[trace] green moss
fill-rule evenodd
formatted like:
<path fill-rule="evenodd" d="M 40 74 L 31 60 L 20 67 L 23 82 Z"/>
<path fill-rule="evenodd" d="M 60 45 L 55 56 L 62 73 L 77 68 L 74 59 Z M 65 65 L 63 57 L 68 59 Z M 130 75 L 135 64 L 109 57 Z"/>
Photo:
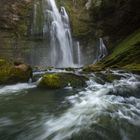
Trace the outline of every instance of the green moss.
<path fill-rule="evenodd" d="M 119 43 L 115 48 L 109 58 L 112 58 L 124 52 L 129 50 L 130 49 L 136 44 L 139 42 L 140 42 L 140 30 L 139 30 L 135 32 L 129 36 L 124 40 Z"/>
<path fill-rule="evenodd" d="M 56 74 L 50 74 L 43 76 L 43 77 L 39 85 L 39 87 L 45 87 L 47 85 L 48 88 L 60 88 L 61 86 L 61 82 L 59 78 Z"/>
<path fill-rule="evenodd" d="M 140 58 L 139 60 L 140 52 L 140 30 L 139 30 L 135 32 L 129 36 L 124 40 L 122 41 L 117 45 L 116 46 L 113 51 L 107 58 L 102 61 L 102 62 L 105 66 L 106 67 L 112 66 L 111 67 L 114 65 L 118 65 L 116 66 L 122 67 L 129 64 L 134 63 L 138 64 L 139 62 L 140 64 Z"/>

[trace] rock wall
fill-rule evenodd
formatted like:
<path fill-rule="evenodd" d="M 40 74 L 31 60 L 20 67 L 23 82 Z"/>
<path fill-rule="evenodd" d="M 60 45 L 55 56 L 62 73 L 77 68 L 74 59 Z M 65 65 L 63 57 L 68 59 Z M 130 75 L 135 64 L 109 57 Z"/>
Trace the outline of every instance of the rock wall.
<path fill-rule="evenodd" d="M 87 48 L 87 55 L 93 60 L 93 56 L 90 55 L 95 51 L 94 47 L 96 47 L 96 41 L 99 37 L 103 37 L 105 42 L 108 47 L 110 54 L 115 51 L 113 50 L 119 46 L 117 44 L 131 34 L 136 31 L 140 28 L 140 12 L 139 8 L 140 2 L 139 0 L 86 0 L 56 0 L 58 6 L 64 6 L 69 14 L 72 29 L 72 33 L 75 40 L 79 40 L 81 45 L 81 49 L 85 52 L 84 48 Z M 17 44 L 19 38 L 27 37 L 30 33 L 31 26 L 33 15 L 33 4 L 34 0 L 8 0 L 4 1 L 0 1 L 0 48 L 4 47 L 6 48 L 10 46 L 21 46 L 21 44 Z M 41 2 L 43 0 L 37 0 Z M 23 42 L 22 45 L 26 45 Z"/>
<path fill-rule="evenodd" d="M 110 37 L 109 38 L 109 42 L 116 42 L 116 40 L 119 40 L 124 38 L 135 31 L 136 30 L 140 27 L 139 22 L 140 24 L 140 9 L 139 11 L 140 1 L 138 0 L 100 0 L 100 4 L 97 4 L 97 0 L 92 0 L 92 3 L 90 9 L 90 16 L 93 23 L 93 27 L 95 30 L 97 35 Z"/>
<path fill-rule="evenodd" d="M 17 49 L 20 48 L 22 48 L 26 46 L 28 43 L 25 41 L 27 40 L 29 35 L 30 35 L 30 29 L 32 17 L 32 8 L 33 0 L 1 0 L 0 3 L 0 57 L 3 58 L 10 58 L 10 59 L 14 57 L 16 58 L 21 57 L 21 51 Z"/>
<path fill-rule="evenodd" d="M 32 0 L 8 0 L 4 1 L 0 1 L 0 31 L 2 32 L 6 32 L 11 33 L 16 36 L 18 37 L 21 36 L 27 36 L 27 30 L 28 30 L 30 25 L 30 21 L 32 6 Z"/>

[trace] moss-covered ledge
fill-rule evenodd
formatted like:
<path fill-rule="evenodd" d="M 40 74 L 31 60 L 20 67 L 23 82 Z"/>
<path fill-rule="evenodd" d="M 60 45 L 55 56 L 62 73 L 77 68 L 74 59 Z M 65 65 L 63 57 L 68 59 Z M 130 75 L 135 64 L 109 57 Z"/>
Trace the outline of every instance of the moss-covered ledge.
<path fill-rule="evenodd" d="M 115 68 L 124 69 L 135 73 L 140 74 L 140 30 L 137 30 L 132 34 L 127 37 L 123 40 L 118 43 L 119 44 L 115 46 L 111 54 L 98 63 L 90 65 L 83 68 L 83 71 L 92 72 L 101 71 L 106 69 L 107 68 Z"/>

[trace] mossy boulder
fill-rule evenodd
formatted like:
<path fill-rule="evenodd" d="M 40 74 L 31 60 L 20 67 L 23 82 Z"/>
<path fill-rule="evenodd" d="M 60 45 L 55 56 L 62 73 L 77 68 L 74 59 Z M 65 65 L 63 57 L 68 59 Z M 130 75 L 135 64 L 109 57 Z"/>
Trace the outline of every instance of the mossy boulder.
<path fill-rule="evenodd" d="M 3 63 L 4 64 L 0 65 L 0 84 L 13 84 L 19 82 L 27 82 L 29 79 L 30 78 L 32 77 L 32 69 L 29 65 L 25 64 L 14 65 L 12 62 L 6 62 L 8 61 L 3 60 Z M 2 60 L 1 61 L 2 63 Z M 5 61 L 5 64 L 4 62 Z"/>
<path fill-rule="evenodd" d="M 85 85 L 85 81 L 88 79 L 83 76 L 80 76 L 75 74 L 69 73 L 54 73 L 52 74 L 45 74 L 42 78 L 38 85 L 39 88 L 54 89 L 63 88 L 69 85 L 70 85 L 75 88 L 76 87 L 81 87 Z"/>

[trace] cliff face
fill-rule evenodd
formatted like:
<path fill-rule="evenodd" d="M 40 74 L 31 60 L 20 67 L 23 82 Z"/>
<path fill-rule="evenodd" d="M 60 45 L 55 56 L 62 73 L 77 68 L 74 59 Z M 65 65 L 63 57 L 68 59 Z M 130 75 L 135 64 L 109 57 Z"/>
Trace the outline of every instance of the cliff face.
<path fill-rule="evenodd" d="M 64 5 L 66 8 L 70 16 L 73 33 L 74 36 L 78 36 L 79 37 L 83 35 L 87 36 L 87 35 L 92 33 L 93 34 L 98 37 L 100 36 L 104 37 L 108 37 L 109 41 L 109 43 L 122 39 L 128 35 L 132 33 L 140 27 L 139 22 L 140 24 L 140 9 L 139 11 L 140 1 L 138 0 L 89 0 L 58 0 L 60 5 Z"/>
<path fill-rule="evenodd" d="M 1 33 L 3 32 L 7 32 L 15 35 L 16 36 L 25 36 L 27 35 L 27 31 L 29 26 L 30 16 L 31 16 L 32 0 L 7 0 L 5 1 L 0 1 L 0 29 Z"/>
<path fill-rule="evenodd" d="M 140 54 L 139 53 L 139 39 L 134 38 L 139 38 L 140 18 L 140 9 L 139 11 L 140 1 L 138 0 L 56 0 L 58 6 L 64 6 L 69 14 L 72 30 L 73 37 L 79 40 L 84 51 L 84 47 L 88 48 L 89 54 L 95 43 L 95 38 L 103 37 L 104 40 L 108 48 L 110 55 L 104 62 L 105 66 L 110 66 L 114 63 L 118 63 L 120 60 L 124 60 L 118 64 L 122 66 L 130 63 L 140 63 L 135 59 L 138 59 Z M 30 30 L 31 25 L 33 17 L 32 12 L 33 14 L 33 7 L 32 5 L 34 1 L 32 0 L 8 0 L 4 1 L 0 1 L 0 43 L 0 47 L 4 46 L 8 46 L 11 44 L 11 40 L 15 40 L 18 38 L 27 37 Z M 128 46 L 133 46 L 130 51 L 134 54 L 132 55 L 128 55 L 127 50 Z M 126 52 L 118 51 L 123 50 L 124 46 L 123 41 L 125 40 L 125 44 Z M 131 37 L 133 39 L 132 44 L 128 43 Z M 39 20 L 38 23 L 39 25 L 41 20 Z M 40 13 L 38 16 L 42 16 Z M 116 55 L 116 49 L 118 53 Z M 131 62 L 128 60 L 133 60 Z M 42 2 L 41 0 L 37 1 Z M 134 35 L 137 34 L 137 36 Z"/>
<path fill-rule="evenodd" d="M 140 23 L 140 9 L 139 11 L 140 1 L 138 0 L 91 0 L 89 8 L 89 13 L 92 23 L 93 32 L 95 33 L 95 36 L 99 37 L 103 37 L 108 47 L 109 53 L 109 54 L 106 58 L 96 65 L 92 65 L 86 68 L 84 68 L 88 71 L 96 71 L 96 69 L 101 70 L 108 67 L 119 68 L 123 68 L 129 70 L 133 72 L 140 73 Z"/>
<path fill-rule="evenodd" d="M 110 52 L 109 56 L 105 58 L 102 62 L 103 63 L 105 67 L 113 67 L 111 66 L 130 68 L 128 69 L 133 69 L 133 68 L 135 64 L 136 69 L 140 71 L 140 68 L 138 64 L 140 64 L 140 23 L 140 9 L 139 11 L 140 1 L 138 0 L 102 0 L 99 6 L 95 6 L 95 1 L 93 0 L 91 5 L 90 12 L 91 17 L 93 22 L 93 26 L 95 29 L 96 34 L 102 36 L 107 39 L 109 52 Z"/>
<path fill-rule="evenodd" d="M 90 13 L 93 23 L 93 27 L 96 31 L 98 34 L 100 30 L 101 32 L 102 30 L 102 36 L 108 36 L 110 40 L 110 42 L 114 42 L 114 41 L 122 39 L 128 35 L 132 33 L 140 27 L 139 22 L 140 24 L 140 9 L 139 11 L 140 1 L 138 0 L 101 0 L 100 5 L 97 6 L 96 4 L 96 0 L 92 0 L 92 3 L 90 9 Z"/>
<path fill-rule="evenodd" d="M 15 58 L 17 59 L 21 57 L 22 56 L 20 56 L 22 52 L 15 48 L 22 48 L 28 45 L 29 46 L 24 40 L 27 39 L 30 31 L 29 32 L 32 16 L 32 0 L 0 0 L 0 58 L 8 58 L 12 59 Z"/>
<path fill-rule="evenodd" d="M 58 5 L 64 5 L 67 10 L 69 14 L 72 28 L 73 36 L 81 38 L 82 36 L 86 37 L 89 35 L 93 35 L 99 37 L 99 36 L 108 37 L 110 42 L 113 42 L 127 36 L 137 29 L 139 28 L 140 18 L 140 12 L 139 8 L 140 2 L 139 0 L 86 0 L 59 0 L 57 1 Z M 32 6 L 33 0 L 8 0 L 4 1 L 0 1 L 0 31 L 7 31 L 15 34 L 18 36 L 26 36 L 29 29 L 31 23 L 32 11 Z"/>

